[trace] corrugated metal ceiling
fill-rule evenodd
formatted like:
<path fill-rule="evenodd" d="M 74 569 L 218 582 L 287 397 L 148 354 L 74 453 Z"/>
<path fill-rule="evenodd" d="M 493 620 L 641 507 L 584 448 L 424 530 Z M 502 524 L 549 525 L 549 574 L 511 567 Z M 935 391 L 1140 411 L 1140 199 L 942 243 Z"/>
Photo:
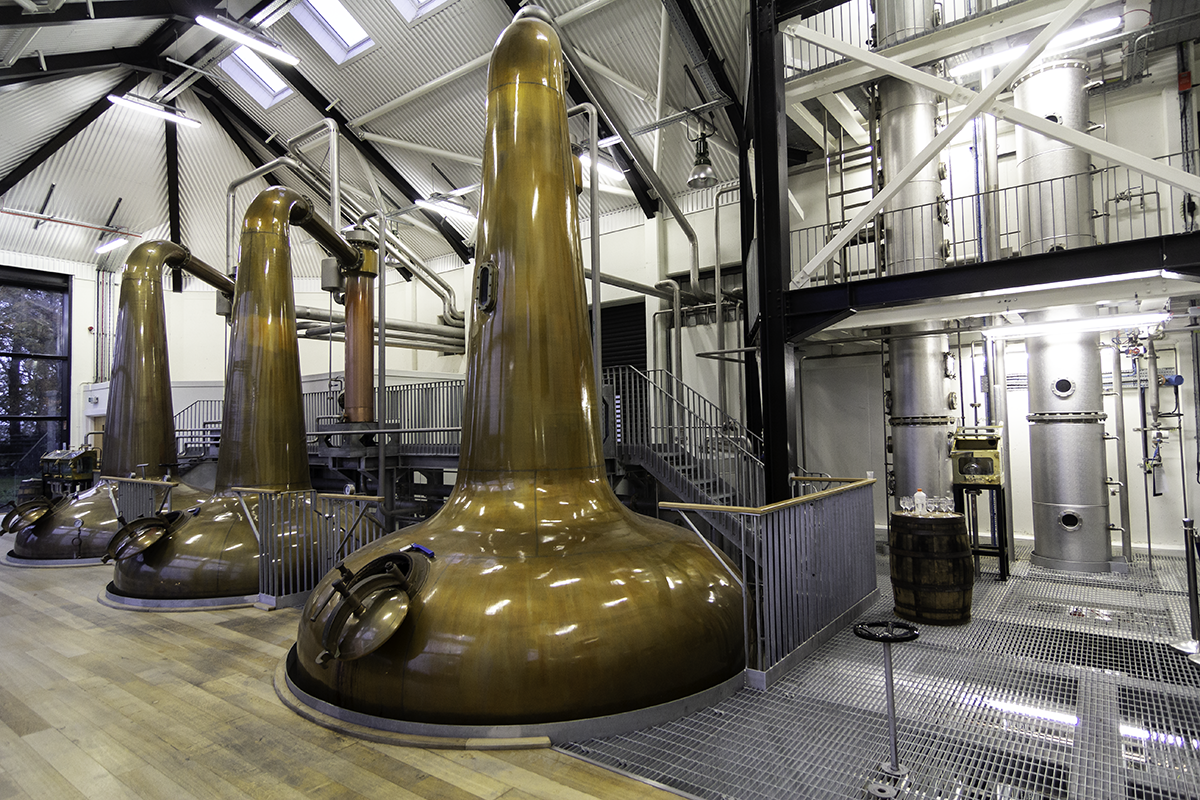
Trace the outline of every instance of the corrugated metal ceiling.
<path fill-rule="evenodd" d="M 283 17 L 269 33 L 302 59 L 298 70 L 345 118 L 354 119 L 488 53 L 512 14 L 500 0 L 454 0 L 414 24 L 406 23 L 389 0 L 353 0 L 346 2 L 377 45 L 338 66 L 292 17 Z M 50 183 L 56 184 L 54 212 L 78 220 L 102 225 L 117 197 L 124 198 L 115 223 L 138 230 L 162 227 L 166 218 L 163 123 L 112 108 L 4 196 L 3 205 L 37 210 Z M 576 0 L 545 0 L 555 16 L 591 10 L 563 26 L 574 46 L 622 77 L 636 93 L 595 72 L 592 77 L 627 128 L 635 129 L 655 121 L 660 29 L 664 5 L 660 0 L 612 0 L 606 4 Z M 223 264 L 224 187 L 252 164 L 188 90 L 177 102 L 204 127 L 180 130 L 185 237 L 197 243 L 204 258 Z M 98 69 L 87 74 L 0 89 L 0 175 L 8 174 L 116 84 L 126 73 L 120 69 Z M 363 131 L 471 158 L 482 157 L 486 69 L 481 67 L 363 125 Z M 40 50 L 50 55 L 127 48 L 147 41 L 166 21 L 140 17 L 46 26 L 21 52 Z M 739 92 L 745 79 L 747 2 L 743 0 L 691 0 L 691 5 L 712 44 L 729 81 Z M 424 154 L 384 144 L 370 146 L 421 195 L 472 185 L 479 180 L 479 167 L 448 156 Z M 217 89 L 258 127 L 281 142 L 319 121 L 325 111 L 296 94 L 266 110 L 232 81 L 221 81 Z M 88 261 L 95 236 L 43 224 L 34 235 L 29 221 L 0 220 L 4 249 L 27 248 L 38 255 Z M 679 31 L 671 29 L 664 113 L 697 106 L 711 97 Z M 694 154 L 686 126 L 678 124 L 664 128 L 659 172 L 671 191 L 684 196 Z M 1193 0 L 1154 0 L 1155 24 L 1178 20 L 1155 39 L 1157 48 L 1200 35 L 1200 15 Z M 405 226 L 401 233 L 421 257 L 434 260 L 452 252 L 445 239 L 426 227 Z M 369 196 L 367 174 L 349 141 L 343 141 L 341 167 L 348 195 Z M 713 167 L 724 181 L 736 178 L 737 159 L 723 147 L 712 146 Z M 182 28 L 171 55 L 183 58 L 210 39 L 202 33 Z M 624 193 L 602 193 L 599 211 L 606 215 L 637 205 L 623 184 Z M 723 140 L 735 137 L 723 110 L 708 115 Z M 20 31 L 0 26 L 0 59 Z M 297 274 L 317 274 L 307 256 L 297 259 Z M 327 160 L 325 145 L 319 143 L 309 153 L 318 164 Z M 582 142 L 586 129 L 580 119 L 572 123 L 573 137 Z M 639 136 L 640 149 L 650 155 L 655 136 Z M 285 172 L 285 181 L 311 194 L 309 185 Z M 260 144 L 252 144 L 260 163 L 274 155 Z M 150 95 L 159 86 L 158 78 L 146 81 L 139 91 Z M 0 9 L 12 9 L 13 0 L 0 0 Z M 388 190 L 393 199 L 405 203 L 399 191 Z M 580 211 L 591 214 L 585 193 Z M 180 68 L 160 61 L 172 75 Z"/>

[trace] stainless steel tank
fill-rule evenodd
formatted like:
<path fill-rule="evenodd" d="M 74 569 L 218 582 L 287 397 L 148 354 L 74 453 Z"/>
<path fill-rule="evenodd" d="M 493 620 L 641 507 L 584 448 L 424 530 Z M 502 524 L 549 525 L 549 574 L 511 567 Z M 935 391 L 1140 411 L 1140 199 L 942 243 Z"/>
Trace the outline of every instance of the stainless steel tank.
<path fill-rule="evenodd" d="M 1085 572 L 1108 572 L 1113 568 L 1108 502 L 1102 378 L 1098 333 L 1063 333 L 1027 339 L 1031 472 L 1035 547 L 1030 561 L 1036 565 Z M 1026 315 L 1029 322 L 1096 316 L 1095 307 L 1082 307 Z"/>
<path fill-rule="evenodd" d="M 954 419 L 949 399 L 955 385 L 947 376 L 948 338 L 943 334 L 930 333 L 912 338 L 894 338 L 889 342 L 891 400 L 890 418 L 896 501 L 921 489 L 933 497 L 952 493 L 948 443 Z M 886 206 L 883 214 L 885 269 L 890 275 L 929 271 L 945 267 L 941 246 L 946 234 L 940 214 L 942 191 L 937 159 L 919 171 Z M 937 99 L 933 92 L 899 79 L 884 79 L 879 84 L 881 162 L 885 181 L 904 167 L 936 137 Z M 877 38 L 883 48 L 933 29 L 933 0 L 879 0 L 876 6 Z M 942 325 L 924 323 L 897 331 L 904 334 L 937 331 Z"/>
<path fill-rule="evenodd" d="M 1090 156 L 1085 152 L 1022 127 L 1016 128 L 1017 172 L 1019 185 L 1020 252 L 1026 255 L 1094 245 L 1096 241 L 1092 219 L 1093 205 Z M 1078 131 L 1088 128 L 1087 63 L 1074 60 L 1051 60 L 1037 65 L 1014 83 L 1015 106 Z"/>
<path fill-rule="evenodd" d="M 579 240 L 574 172 L 565 111 L 564 66 L 557 33 L 525 9 L 500 37 L 491 60 L 475 297 L 469 327 L 462 452 L 456 486 L 446 505 L 431 519 L 390 535 L 350 555 L 316 587 L 301 615 L 297 644 L 288 660 L 288 676 L 300 690 L 337 709 L 377 717 L 438 724 L 497 725 L 573 720 L 625 712 L 685 697 L 735 677 L 743 667 L 742 596 L 734 567 L 696 536 L 681 528 L 630 512 L 615 498 L 604 473 Z"/>

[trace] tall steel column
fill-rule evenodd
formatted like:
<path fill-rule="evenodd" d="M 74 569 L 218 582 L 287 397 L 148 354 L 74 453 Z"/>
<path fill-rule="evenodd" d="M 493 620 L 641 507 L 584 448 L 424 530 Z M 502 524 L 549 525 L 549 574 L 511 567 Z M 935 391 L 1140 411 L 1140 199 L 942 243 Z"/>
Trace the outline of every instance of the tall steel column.
<path fill-rule="evenodd" d="M 950 495 L 951 489 L 948 438 L 953 421 L 949 398 L 953 387 L 947 367 L 949 346 L 946 335 L 933 333 L 942 326 L 930 322 L 907 332 L 932 332 L 916 338 L 894 339 L 891 343 L 891 425 L 896 498 L 912 495 L 918 488 L 933 496 Z M 938 210 L 943 197 L 937 161 L 926 166 L 889 202 L 884 211 L 885 259 L 888 274 L 905 274 L 939 269 L 945 265 L 940 246 L 945 235 Z M 885 181 L 918 155 L 936 135 L 937 101 L 933 91 L 900 80 L 887 78 L 879 83 L 881 154 Z M 933 29 L 934 0 L 881 0 L 877 6 L 876 26 L 881 49 Z"/>
<path fill-rule="evenodd" d="M 1108 501 L 1100 342 L 1098 333 L 1066 333 L 1027 338 L 1031 474 L 1035 547 L 1030 562 L 1040 566 L 1086 572 L 1120 571 L 1126 568 L 1123 558 L 1112 559 Z M 1094 245 L 1092 189 L 1089 154 L 1019 127 L 1017 138 L 1021 255 Z M 1079 61 L 1060 59 L 1038 63 L 1014 84 L 1015 106 L 1076 130 L 1086 130 L 1088 112 L 1087 65 Z M 1056 309 L 1026 316 L 1027 321 L 1070 320 L 1097 314 L 1091 306 Z"/>

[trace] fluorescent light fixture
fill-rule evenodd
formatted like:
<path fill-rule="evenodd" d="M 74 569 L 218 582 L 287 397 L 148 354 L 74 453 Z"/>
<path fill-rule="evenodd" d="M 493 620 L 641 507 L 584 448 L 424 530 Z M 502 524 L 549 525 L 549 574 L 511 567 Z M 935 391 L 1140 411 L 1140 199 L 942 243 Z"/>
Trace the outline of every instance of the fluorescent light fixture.
<path fill-rule="evenodd" d="M 1059 333 L 1080 333 L 1149 327 L 1165 323 L 1170 317 L 1170 313 L 1166 311 L 1149 313 L 1100 316 L 1069 320 L 994 327 L 983 329 L 984 335 L 996 338 L 1021 338 Z"/>
<path fill-rule="evenodd" d="M 118 236 L 108 241 L 103 243 L 95 249 L 95 254 L 103 254 L 117 249 L 126 244 L 128 240 L 126 238 Z"/>
<path fill-rule="evenodd" d="M 1046 54 L 1052 54 L 1068 48 L 1074 45 L 1105 34 L 1114 31 L 1121 26 L 1122 20 L 1120 16 L 1115 16 L 1072 28 L 1063 32 L 1052 40 L 1047 47 Z"/>
<path fill-rule="evenodd" d="M 1137 272 L 1062 281 L 1003 289 L 989 290 L 979 293 L 979 297 L 991 297 L 1080 287 L 1127 281 L 1151 279 L 1155 278 L 1184 280 L 1189 278 L 1176 273 L 1170 273 L 1165 270 L 1148 270 Z"/>
<path fill-rule="evenodd" d="M 978 72 L 984 69 L 1002 66 L 1014 60 L 1027 49 L 1027 46 L 1020 46 L 993 53 L 971 60 L 951 69 L 948 74 L 952 77 L 960 77 Z"/>
<path fill-rule="evenodd" d="M 106 97 L 110 102 L 137 110 L 172 122 L 190 127 L 199 127 L 201 123 L 197 120 L 188 117 L 181 112 L 151 100 L 134 95 L 120 95 L 110 94 Z"/>
<path fill-rule="evenodd" d="M 276 46 L 267 42 L 248 31 L 223 20 L 216 20 L 202 15 L 195 18 L 198 24 L 221 35 L 238 42 L 268 57 L 294 67 L 299 63 L 299 59 Z"/>
<path fill-rule="evenodd" d="M 444 215 L 458 216 L 472 221 L 476 221 L 476 217 L 464 206 L 452 202 L 444 198 L 432 198 L 429 200 L 417 200 L 416 205 L 422 208 Z"/>
<path fill-rule="evenodd" d="M 1067 31 L 1052 39 L 1042 55 L 1048 56 L 1070 49 L 1077 44 L 1115 30 L 1122 24 L 1121 17 L 1111 17 L 1096 22 L 1083 25 Z M 970 60 L 948 71 L 951 77 L 961 77 L 975 73 L 987 68 L 1002 66 L 1014 60 L 1026 50 L 1027 46 L 1023 45 Z"/>
<path fill-rule="evenodd" d="M 599 176 L 603 179 L 611 181 L 625 181 L 625 175 L 619 170 L 611 165 L 605 159 L 601 158 L 597 160 L 597 171 Z M 583 152 L 579 157 L 585 171 L 590 173 L 591 163 L 589 153 Z"/>

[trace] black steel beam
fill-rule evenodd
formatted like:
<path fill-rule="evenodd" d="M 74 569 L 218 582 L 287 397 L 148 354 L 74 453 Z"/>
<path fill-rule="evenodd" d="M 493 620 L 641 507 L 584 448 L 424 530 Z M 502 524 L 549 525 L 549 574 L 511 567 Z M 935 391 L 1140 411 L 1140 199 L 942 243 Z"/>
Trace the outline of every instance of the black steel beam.
<path fill-rule="evenodd" d="M 723 108 L 735 133 L 735 139 L 740 140 L 744 116 L 744 111 L 738 95 L 725 69 L 723 60 L 719 56 L 703 24 L 690 0 L 662 0 L 672 20 L 680 20 L 685 30 L 677 30 L 681 37 L 687 36 L 692 41 L 685 43 L 690 55 L 694 51 L 700 62 L 692 65 L 699 68 L 702 64 L 706 65 L 721 92 L 733 102 Z"/>
<path fill-rule="evenodd" d="M 760 360 L 764 437 L 765 503 L 777 502 L 791 497 L 790 473 L 795 465 L 795 388 L 792 347 L 785 338 L 785 296 L 790 274 L 790 245 L 788 233 L 787 176 L 782 35 L 775 23 L 775 0 L 755 0 L 751 5 L 751 85 L 754 95 L 753 120 L 757 198 L 755 204 L 759 315 L 757 334 Z"/>
<path fill-rule="evenodd" d="M 181 203 L 178 134 L 177 124 L 164 120 L 166 176 L 168 207 L 169 237 L 171 241 L 179 244 L 183 243 L 181 219 L 182 215 Z M 183 290 L 183 276 L 180 268 L 173 268 L 172 273 L 172 291 L 180 294 Z"/>
<path fill-rule="evenodd" d="M 134 71 L 113 87 L 110 91 L 100 98 L 36 151 L 0 179 L 0 195 L 4 194 L 52 156 L 113 105 L 107 99 L 107 94 L 123 94 L 135 87 L 149 74 L 142 71 Z"/>
<path fill-rule="evenodd" d="M 0 7 L 0 29 L 24 27 L 44 27 L 88 22 L 94 20 L 104 20 L 123 19 L 128 20 L 164 18 L 186 13 L 184 4 L 167 0 L 111 0 L 91 4 L 94 16 L 89 16 L 88 3 L 65 3 L 57 11 L 50 13 L 28 12 L 16 5 Z"/>
<path fill-rule="evenodd" d="M 18 59 L 12 67 L 0 69 L 0 86 L 8 85 L 50 76 L 79 74 L 124 66 L 149 72 L 157 71 L 156 51 L 148 46 L 124 48 L 45 56 L 45 69 L 42 68 L 42 61 L 36 55 Z"/>
<path fill-rule="evenodd" d="M 809 17 L 844 4 L 847 0 L 780 0 L 776 9 L 776 22 L 779 23 L 795 17 Z"/>
<path fill-rule="evenodd" d="M 855 311 L 894 307 L 984 292 L 1022 289 L 1067 281 L 1089 281 L 1160 269 L 1200 278 L 1200 232 L 1189 233 L 1060 251 L 964 266 L 789 291 L 786 297 L 787 339 L 795 341 L 818 330 L 820 320 L 829 319 L 829 325 Z"/>
<path fill-rule="evenodd" d="M 334 120 L 341 135 L 355 147 L 373 169 L 394 186 L 412 203 L 425 198 L 373 146 L 359 138 L 356 132 L 349 126 L 347 118 L 336 108 L 330 108 L 331 104 L 317 88 L 294 67 L 276 62 L 273 66 L 296 93 L 305 99 L 319 114 Z M 473 248 L 468 247 L 460 233 L 448 223 L 441 215 L 422 209 L 425 216 L 438 230 L 464 263 L 468 263 L 473 256 Z"/>

